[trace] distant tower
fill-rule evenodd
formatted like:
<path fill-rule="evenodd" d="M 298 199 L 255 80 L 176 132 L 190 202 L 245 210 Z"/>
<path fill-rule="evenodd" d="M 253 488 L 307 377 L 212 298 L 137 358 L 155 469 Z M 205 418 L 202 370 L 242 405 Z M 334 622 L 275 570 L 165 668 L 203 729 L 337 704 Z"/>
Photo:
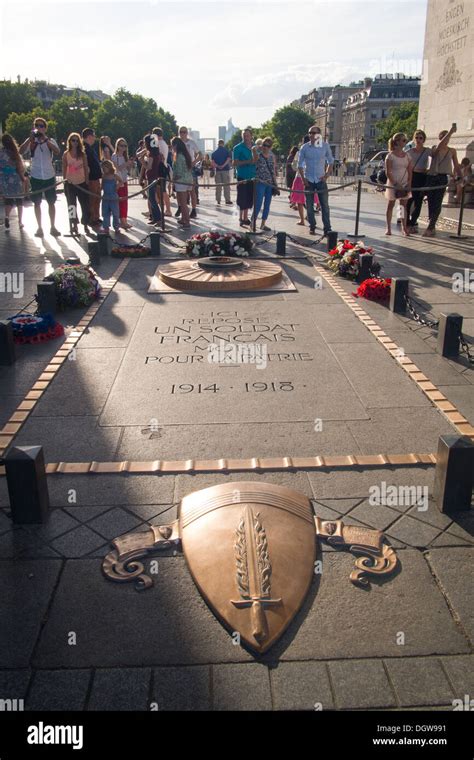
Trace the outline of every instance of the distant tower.
<path fill-rule="evenodd" d="M 226 141 L 226 126 L 219 126 L 218 129 L 218 139 Z"/>
<path fill-rule="evenodd" d="M 234 134 L 239 130 L 233 125 L 232 120 L 232 118 L 229 118 L 227 125 L 225 139 L 226 143 L 227 142 L 233 138 Z"/>

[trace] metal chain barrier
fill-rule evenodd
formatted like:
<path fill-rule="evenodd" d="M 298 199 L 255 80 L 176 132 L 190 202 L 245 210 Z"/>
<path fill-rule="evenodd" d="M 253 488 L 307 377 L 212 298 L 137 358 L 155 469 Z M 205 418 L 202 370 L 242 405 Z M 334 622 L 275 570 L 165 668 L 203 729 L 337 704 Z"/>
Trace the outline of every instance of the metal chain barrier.
<path fill-rule="evenodd" d="M 427 319 L 419 314 L 416 309 L 414 303 L 417 303 L 419 307 L 422 305 L 417 302 L 405 294 L 405 300 L 408 309 L 413 319 L 419 323 L 432 329 L 437 329 L 439 326 L 439 320 L 435 320 L 437 321 Z"/>
<path fill-rule="evenodd" d="M 466 356 L 470 364 L 474 364 L 474 355 L 471 351 L 471 348 L 461 330 L 459 330 L 459 337 L 462 351 Z"/>

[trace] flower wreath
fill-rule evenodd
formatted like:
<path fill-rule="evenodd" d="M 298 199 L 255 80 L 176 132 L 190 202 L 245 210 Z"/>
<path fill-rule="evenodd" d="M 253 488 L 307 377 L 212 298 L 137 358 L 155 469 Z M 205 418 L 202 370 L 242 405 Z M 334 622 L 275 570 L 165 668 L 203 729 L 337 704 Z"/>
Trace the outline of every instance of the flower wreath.
<path fill-rule="evenodd" d="M 185 254 L 191 257 L 226 256 L 248 257 L 253 246 L 253 242 L 249 236 L 233 232 L 223 233 L 213 228 L 208 232 L 196 234 L 186 241 Z"/>
<path fill-rule="evenodd" d="M 150 248 L 141 244 L 121 244 L 119 245 L 115 245 L 111 250 L 111 256 L 116 257 L 121 257 L 140 258 L 149 256 L 151 252 Z"/>
<path fill-rule="evenodd" d="M 64 329 L 62 325 L 56 321 L 50 313 L 39 315 L 35 315 L 26 313 L 22 313 L 9 318 L 12 325 L 13 331 L 14 342 L 18 344 L 24 344 L 28 343 L 32 344 L 45 342 L 64 335 Z"/>
<path fill-rule="evenodd" d="M 329 251 L 325 262 L 329 269 L 336 274 L 351 279 L 356 279 L 359 273 L 360 267 L 359 257 L 363 254 L 368 253 L 372 253 L 372 248 L 366 247 L 362 241 L 357 241 L 357 243 L 353 243 L 348 240 L 341 240 L 334 248 Z M 374 261 L 371 267 L 370 273 L 372 277 L 376 277 L 380 274 L 381 267 L 379 263 Z"/>
<path fill-rule="evenodd" d="M 101 289 L 94 272 L 91 268 L 85 265 L 74 265 L 66 264 L 60 266 L 50 275 L 44 280 L 54 282 L 56 289 L 56 295 L 58 306 L 62 309 L 72 306 L 89 306 L 92 302 L 100 296 Z"/>
<path fill-rule="evenodd" d="M 381 303 L 385 303 L 390 299 L 391 282 L 391 278 L 382 278 L 376 277 L 367 279 L 360 284 L 354 296 L 357 297 L 361 297 Z"/>

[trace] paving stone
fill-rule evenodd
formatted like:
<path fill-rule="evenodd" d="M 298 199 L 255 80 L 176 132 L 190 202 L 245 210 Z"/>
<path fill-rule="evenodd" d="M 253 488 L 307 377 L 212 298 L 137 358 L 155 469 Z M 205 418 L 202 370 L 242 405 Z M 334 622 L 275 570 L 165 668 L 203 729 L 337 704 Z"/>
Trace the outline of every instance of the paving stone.
<path fill-rule="evenodd" d="M 13 396 L 20 396 L 24 397 L 27 394 L 42 372 L 44 367 L 42 362 L 33 361 L 26 362 L 17 360 L 13 365 L 7 367 L 3 366 L 0 367 L 0 393 L 2 397 L 2 406 L 4 397 Z"/>
<path fill-rule="evenodd" d="M 78 526 L 78 521 L 64 511 L 59 509 L 51 510 L 47 523 L 40 525 L 27 525 L 23 528 L 39 539 L 48 541 L 61 535 Z"/>
<path fill-rule="evenodd" d="M 420 547 L 426 547 L 439 535 L 440 529 L 427 524 L 408 516 L 404 515 L 387 530 L 387 535 L 397 539 L 409 546 Z"/>
<path fill-rule="evenodd" d="M 151 522 L 155 523 L 160 522 L 160 515 L 165 515 L 172 506 L 171 504 L 168 508 L 164 505 L 136 505 L 128 507 L 128 511 L 139 517 L 143 521 Z"/>
<path fill-rule="evenodd" d="M 76 349 L 76 359 L 64 362 L 58 375 L 50 385 L 41 398 L 40 403 L 35 406 L 31 417 L 62 417 L 90 415 L 94 416 L 99 415 L 107 399 L 124 353 L 124 349 L 110 348 L 91 348 L 86 350 Z"/>
<path fill-rule="evenodd" d="M 468 546 L 471 544 L 464 539 L 454 535 L 448 532 L 442 532 L 437 538 L 432 541 L 430 546 L 433 547 L 461 546 Z"/>
<path fill-rule="evenodd" d="M 88 526 L 107 539 L 112 539 L 127 532 L 141 524 L 140 520 L 124 510 L 119 508 L 115 508 L 93 519 Z"/>
<path fill-rule="evenodd" d="M 27 710 L 34 711 L 76 711 L 83 710 L 91 675 L 90 670 L 73 670 L 63 671 L 59 670 L 43 671 L 39 670 L 35 672 L 26 705 Z"/>
<path fill-rule="evenodd" d="M 149 708 L 148 702 L 151 673 L 151 669 L 147 668 L 119 668 L 114 669 L 100 669 L 96 671 L 88 704 L 88 710 L 109 711 L 143 711 Z"/>
<path fill-rule="evenodd" d="M 401 515 L 394 509 L 379 504 L 373 505 L 365 501 L 351 511 L 346 515 L 348 523 L 354 518 L 369 526 L 383 531 Z"/>
<path fill-rule="evenodd" d="M 322 516 L 319 510 L 324 509 L 328 511 L 328 513 L 337 513 L 338 515 L 342 515 L 346 514 L 361 503 L 362 499 L 361 498 L 349 499 L 333 499 L 328 498 L 324 499 L 312 499 L 313 510 L 316 515 Z"/>
<path fill-rule="evenodd" d="M 322 519 L 327 520 L 337 520 L 341 518 L 342 513 L 335 509 L 329 507 L 318 502 L 313 502 L 313 508 L 314 514 Z"/>
<path fill-rule="evenodd" d="M 78 344 L 78 348 L 82 349 L 97 348 L 118 348 L 127 346 L 135 329 L 142 307 L 135 308 L 126 308 L 122 314 L 120 310 L 103 314 L 99 311 L 93 322 L 92 329 L 82 336 Z"/>
<path fill-rule="evenodd" d="M 58 577 L 61 565 L 60 560 L 16 560 L 17 561 L 0 561 L 0 641 L 4 642 L 0 650 L 0 668 L 16 668 L 27 667 L 45 614 Z"/>
<path fill-rule="evenodd" d="M 474 547 L 459 547 L 458 548 L 432 549 L 429 554 L 429 560 L 438 580 L 455 612 L 459 617 L 463 628 L 472 641 L 474 641 L 474 607 L 472 603 L 472 590 L 474 586 Z"/>
<path fill-rule="evenodd" d="M 70 513 L 74 516 L 74 508 L 79 507 L 97 506 L 106 508 L 111 506 L 145 504 L 157 505 L 162 504 L 167 505 L 173 502 L 175 479 L 175 475 L 158 475 L 102 474 L 97 477 L 93 475 L 89 476 L 80 475 L 48 476 L 48 488 L 52 505 L 70 508 Z M 76 504 L 72 505 L 68 502 L 71 489 L 75 491 Z"/>
<path fill-rule="evenodd" d="M 450 516 L 440 511 L 436 503 L 431 499 L 429 499 L 427 504 L 421 504 L 418 506 L 413 506 L 408 510 L 407 515 L 414 518 L 427 523 L 441 530 L 446 530 L 453 522 Z"/>
<path fill-rule="evenodd" d="M 39 558 L 46 557 L 59 557 L 58 553 L 48 545 L 44 543 L 22 527 L 17 527 L 12 530 L 1 535 L 0 538 L 0 558 L 7 559 L 17 557 Z"/>
<path fill-rule="evenodd" d="M 97 418 L 89 416 L 67 418 L 67 423 L 63 417 L 30 417 L 17 435 L 14 443 L 19 446 L 30 445 L 43 445 L 45 462 L 71 461 L 75 462 L 95 460 L 100 461 L 113 461 L 120 434 L 120 428 L 99 428 Z"/>
<path fill-rule="evenodd" d="M 463 654 L 469 651 L 468 643 L 451 616 L 443 596 L 431 573 L 429 566 L 420 552 L 409 549 L 399 549 L 397 553 L 400 569 L 385 579 L 371 580 L 370 590 L 363 590 L 350 583 L 349 576 L 354 567 L 354 558 L 347 552 L 324 552 L 322 574 L 315 579 L 301 610 L 282 637 L 271 649 L 265 661 L 274 662 L 282 660 L 393 657 L 435 654 Z M 397 644 L 398 632 L 405 632 L 405 643 L 403 647 Z"/>
<path fill-rule="evenodd" d="M 350 661 L 329 662 L 330 674 L 335 693 L 336 704 L 338 708 L 342 709 L 391 707 L 397 705 L 382 662 L 378 660 L 354 660 Z"/>
<path fill-rule="evenodd" d="M 21 670 L 0 670 L 0 693 L 2 699 L 24 699 L 26 694 L 31 675 L 31 671 L 28 669 Z"/>
<path fill-rule="evenodd" d="M 35 661 L 37 667 L 137 667 L 237 661 L 251 661 L 252 657 L 243 648 L 233 645 L 231 636 L 216 619 L 197 590 L 181 555 L 158 558 L 158 575 L 154 576 L 154 586 L 143 593 L 137 592 L 132 584 L 113 583 L 103 576 L 100 559 L 86 559 L 67 561 L 36 652 Z M 67 646 L 67 632 L 73 630 L 77 633 L 77 646 Z"/>
<path fill-rule="evenodd" d="M 5 511 L 1 510 L 0 511 L 0 534 L 4 533 L 8 531 L 12 530 L 13 525 L 10 518 L 6 513 Z"/>
<path fill-rule="evenodd" d="M 469 543 L 474 543 L 474 516 L 471 511 L 467 513 L 460 512 L 458 513 L 454 513 L 450 516 L 455 516 L 447 532 L 457 537 L 461 538 Z"/>
<path fill-rule="evenodd" d="M 308 477 L 312 486 L 314 495 L 317 500 L 333 497 L 344 498 L 369 498 L 370 490 L 375 485 L 381 486 L 383 482 L 399 486 L 422 486 L 427 485 L 431 492 L 433 486 L 435 467 L 423 466 L 421 467 L 397 467 L 365 469 L 352 468 L 348 470 L 342 470 L 327 472 L 323 470 L 308 472 Z M 411 504 L 394 507 L 400 511 L 406 511 Z M 376 453 L 383 453 L 381 450 Z"/>
<path fill-rule="evenodd" d="M 434 384 L 438 386 L 444 386 L 453 385 L 455 386 L 468 385 L 468 382 L 457 372 L 453 369 L 445 358 L 437 354 L 431 355 L 421 355 L 417 357 L 415 362 L 421 371 L 425 373 Z"/>
<path fill-rule="evenodd" d="M 474 698 L 474 655 L 465 656 L 443 657 L 442 663 L 454 690 L 455 698 L 463 698 L 466 693 L 471 699 Z"/>
<path fill-rule="evenodd" d="M 270 669 L 270 676 L 275 710 L 325 710 L 334 708 L 334 703 L 330 685 L 327 667 L 326 663 L 312 662 L 298 662 L 286 663 L 279 663 L 278 667 Z"/>
<path fill-rule="evenodd" d="M 183 667 L 158 668 L 154 670 L 154 685 L 152 702 L 156 702 L 158 711 L 194 711 L 209 710 L 211 706 L 210 685 L 210 668 L 206 666 Z"/>
<path fill-rule="evenodd" d="M 402 658 L 385 661 L 389 676 L 394 687 L 401 706 L 432 705 L 451 705 L 453 694 L 439 660 L 434 658 Z"/>
<path fill-rule="evenodd" d="M 87 554 L 103 545 L 104 541 L 103 537 L 91 530 L 86 525 L 82 525 L 77 528 L 56 539 L 51 542 L 52 547 L 62 555 L 68 558 L 74 558 L 81 557 Z"/>
<path fill-rule="evenodd" d="M 236 664 L 216 665 L 212 667 L 213 691 L 213 710 L 235 710 L 254 711 L 271 710 L 272 706 L 268 668 L 261 664 L 253 663 L 251 664 Z"/>
<path fill-rule="evenodd" d="M 366 408 L 374 408 L 427 407 L 430 402 L 389 354 L 384 351 L 375 343 L 364 347 L 364 361 L 360 362 L 360 349 L 355 345 L 349 343 L 337 345 L 333 345 L 332 349 L 346 374 L 351 384 L 357 392 Z M 370 365 L 370 383 L 367 382 L 367 369 Z"/>
<path fill-rule="evenodd" d="M 359 447 L 362 454 L 376 454 L 381 453 L 394 454 L 407 453 L 407 441 L 409 441 L 409 451 L 423 453 L 437 452 L 439 435 L 454 434 L 454 427 L 433 407 L 420 409 L 415 407 L 408 408 L 400 407 L 388 420 L 386 410 L 372 408 L 370 421 L 346 422 Z"/>
<path fill-rule="evenodd" d="M 253 472 L 235 472 L 225 475 L 220 473 L 208 474 L 185 474 L 176 476 L 176 489 L 174 499 L 177 502 L 190 493 L 212 486 L 228 482 L 255 481 L 262 482 L 262 480 L 298 491 L 308 496 L 312 496 L 307 474 L 304 472 L 286 473 L 288 472 L 266 472 L 262 474 Z"/>
<path fill-rule="evenodd" d="M 421 353 L 422 354 L 434 354 L 434 349 L 421 337 L 416 333 L 413 332 L 409 327 L 405 328 L 400 328 L 396 326 L 387 327 L 387 332 L 389 336 L 398 346 L 404 350 L 405 354 L 410 357 L 414 357 Z M 414 362 L 417 363 L 417 357 Z"/>
<path fill-rule="evenodd" d="M 73 517 L 77 521 L 81 523 L 86 523 L 111 509 L 110 505 L 104 505 L 100 506 L 77 506 L 66 508 L 65 511 Z"/>
<path fill-rule="evenodd" d="M 461 385 L 453 384 L 449 386 L 441 385 L 439 386 L 439 390 L 455 405 L 460 413 L 466 417 L 472 425 L 474 421 L 474 413 L 473 409 L 474 405 L 474 390 L 472 387 L 472 382 L 469 382 L 466 376 L 466 385 Z M 464 378 L 464 374 L 460 374 L 460 378 Z"/>
<path fill-rule="evenodd" d="M 244 458 L 272 456 L 308 456 L 353 453 L 359 449 L 345 422 L 323 419 L 321 431 L 315 432 L 314 417 L 311 422 L 246 424 L 204 425 L 170 425 L 160 426 L 158 431 L 151 433 L 148 428 L 133 426 L 124 428 L 117 455 L 117 459 L 142 461 L 158 459 L 221 458 Z"/>
<path fill-rule="evenodd" d="M 0 410 L 0 424 L 2 428 L 9 420 L 12 415 L 16 410 L 19 404 L 23 401 L 24 397 L 23 395 L 2 395 L 2 404 Z"/>

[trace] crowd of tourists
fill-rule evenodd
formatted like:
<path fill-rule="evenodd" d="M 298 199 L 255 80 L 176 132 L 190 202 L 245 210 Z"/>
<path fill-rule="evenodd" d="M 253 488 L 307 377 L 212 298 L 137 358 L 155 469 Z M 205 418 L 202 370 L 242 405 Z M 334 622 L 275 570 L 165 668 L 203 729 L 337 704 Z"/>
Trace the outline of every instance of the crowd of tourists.
<path fill-rule="evenodd" d="M 177 208 L 175 215 L 179 225 L 188 230 L 196 216 L 199 199 L 199 177 L 203 178 L 203 188 L 210 188 L 214 179 L 216 205 L 232 205 L 231 188 L 235 184 L 240 227 L 247 228 L 258 222 L 261 230 L 269 230 L 268 221 L 273 196 L 280 194 L 277 178 L 277 161 L 271 136 L 254 140 L 251 128 L 243 129 L 241 141 L 230 151 L 221 139 L 211 155 L 202 153 L 183 125 L 167 145 L 161 127 L 155 127 L 140 140 L 136 150 L 131 152 L 125 138 L 118 138 L 114 144 L 107 134 L 99 138 L 91 127 L 69 134 L 62 157 L 62 172 L 68 209 L 71 234 L 78 235 L 80 222 L 86 233 L 127 230 L 132 227 L 128 220 L 129 176 L 136 174 L 149 208 L 144 213 L 150 226 L 162 224 L 162 216 L 172 216 L 171 198 L 176 198 Z M 434 236 L 449 176 L 455 178 L 457 200 L 466 187 L 472 187 L 472 167 L 467 157 L 459 163 L 455 149 L 449 146 L 449 139 L 457 128 L 454 124 L 449 131 L 441 131 L 437 146 L 425 147 L 426 133 L 416 129 L 411 144 L 403 133 L 397 133 L 391 138 L 383 172 L 379 173 L 387 198 L 386 234 L 390 235 L 394 204 L 398 200 L 402 210 L 403 235 L 416 234 L 423 201 L 427 196 L 429 221 L 425 236 Z M 12 207 L 17 206 L 19 227 L 23 228 L 23 199 L 31 193 L 37 225 L 36 236 L 44 237 L 41 206 L 43 198 L 47 204 L 51 235 L 60 236 L 55 223 L 55 210 L 57 181 L 55 163 L 61 152 L 57 142 L 48 135 L 48 125 L 45 119 L 36 117 L 29 137 L 19 146 L 10 134 L 2 134 L 0 152 L 0 194 L 5 200 L 5 229 L 9 230 Z M 298 144 L 292 147 L 286 160 L 285 169 L 290 208 L 298 212 L 300 226 L 308 222 L 310 235 L 316 233 L 316 214 L 321 213 L 324 236 L 331 231 L 327 181 L 336 164 L 329 145 L 322 137 L 320 128 L 314 124 Z M 25 169 L 24 157 L 30 157 L 29 177 Z M 344 162 L 337 167 L 344 175 Z"/>

